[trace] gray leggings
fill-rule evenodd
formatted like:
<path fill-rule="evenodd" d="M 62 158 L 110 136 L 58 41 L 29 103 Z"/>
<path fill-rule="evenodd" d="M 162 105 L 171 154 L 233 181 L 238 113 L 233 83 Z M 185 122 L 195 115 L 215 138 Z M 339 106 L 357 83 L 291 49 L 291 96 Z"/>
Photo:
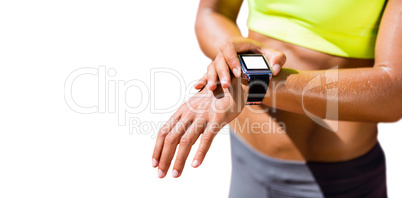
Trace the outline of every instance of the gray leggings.
<path fill-rule="evenodd" d="M 287 160 L 283 160 L 269 157 L 255 150 L 242 139 L 231 132 L 230 132 L 232 160 L 232 175 L 230 189 L 230 198 L 285 198 L 290 197 L 294 198 L 301 197 L 311 198 L 322 197 L 339 197 L 344 198 L 373 197 L 378 198 L 387 197 L 386 189 L 385 166 L 385 159 L 383 151 L 379 144 L 374 147 L 366 154 L 355 159 L 344 162 L 327 163 L 315 162 L 303 162 Z"/>

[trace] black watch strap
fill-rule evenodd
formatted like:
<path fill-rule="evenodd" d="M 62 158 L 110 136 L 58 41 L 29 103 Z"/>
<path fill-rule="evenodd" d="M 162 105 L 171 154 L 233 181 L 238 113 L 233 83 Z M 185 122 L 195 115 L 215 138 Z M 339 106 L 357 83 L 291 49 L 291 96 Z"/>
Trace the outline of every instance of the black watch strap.
<path fill-rule="evenodd" d="M 254 74 L 249 76 L 249 91 L 247 100 L 246 105 L 252 105 L 261 104 L 261 103 L 267 92 L 270 79 L 270 75 L 269 74 L 257 75 Z"/>

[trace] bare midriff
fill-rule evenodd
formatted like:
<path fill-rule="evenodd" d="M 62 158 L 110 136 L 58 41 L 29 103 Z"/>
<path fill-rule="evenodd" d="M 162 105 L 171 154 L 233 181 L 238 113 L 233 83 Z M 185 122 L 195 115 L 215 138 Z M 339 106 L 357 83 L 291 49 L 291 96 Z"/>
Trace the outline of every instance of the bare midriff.
<path fill-rule="evenodd" d="M 231 128 L 249 144 L 255 149 L 262 153 L 271 157 L 282 159 L 302 161 L 310 161 L 331 162 L 346 161 L 361 156 L 370 150 L 377 142 L 377 123 L 325 120 L 318 122 L 314 121 L 306 115 L 284 111 L 261 105 L 252 105 L 244 108 L 240 115 L 230 124 Z M 359 59 L 335 56 L 316 51 L 295 45 L 271 38 L 256 32 L 250 31 L 248 37 L 267 46 L 280 51 L 286 55 L 287 61 L 284 67 L 293 69 L 304 70 L 323 70 L 335 67 L 342 68 L 372 67 L 374 63 L 374 59 Z M 255 113 L 257 109 L 259 112 L 266 111 L 266 113 Z"/>

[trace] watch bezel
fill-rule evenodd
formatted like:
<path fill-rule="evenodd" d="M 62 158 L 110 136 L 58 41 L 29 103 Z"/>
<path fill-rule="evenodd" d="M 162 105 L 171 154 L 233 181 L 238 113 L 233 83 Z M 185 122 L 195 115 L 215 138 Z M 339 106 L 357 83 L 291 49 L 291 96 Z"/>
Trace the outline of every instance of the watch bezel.
<path fill-rule="evenodd" d="M 244 74 L 259 74 L 257 75 L 266 74 L 272 74 L 272 68 L 270 64 L 266 59 L 264 55 L 260 54 L 238 54 L 239 60 L 242 70 Z M 247 57 L 245 56 L 255 56 L 262 57 L 268 68 L 269 69 L 248 69 L 248 68 L 243 58 L 243 57 Z"/>
<path fill-rule="evenodd" d="M 253 94 L 262 94 L 260 91 L 265 90 L 264 95 L 264 97 L 266 93 L 265 93 L 268 89 L 269 88 L 264 86 L 262 90 L 258 83 L 257 84 L 253 86 L 253 84 L 255 82 L 261 81 L 261 79 L 268 77 L 266 84 L 268 86 L 270 81 L 272 77 L 272 68 L 268 61 L 266 59 L 264 55 L 260 54 L 239 54 L 238 57 L 241 66 L 242 72 L 242 78 L 248 81 L 252 81 L 249 88 L 249 95 L 246 102 L 246 105 L 258 105 L 262 103 L 263 96 L 262 98 L 254 96 L 250 98 L 250 93 L 253 92 Z M 248 69 L 243 58 L 246 56 L 255 56 L 262 57 L 265 62 L 267 66 L 267 69 Z M 260 88 L 255 88 L 254 86 L 259 86 Z M 265 82 L 265 79 L 262 81 Z M 255 80 L 258 79 L 260 80 Z"/>

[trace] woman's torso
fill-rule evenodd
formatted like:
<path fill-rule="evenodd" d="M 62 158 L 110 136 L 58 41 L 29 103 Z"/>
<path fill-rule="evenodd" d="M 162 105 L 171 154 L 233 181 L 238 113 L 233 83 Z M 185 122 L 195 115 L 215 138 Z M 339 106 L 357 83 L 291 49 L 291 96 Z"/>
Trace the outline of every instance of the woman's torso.
<path fill-rule="evenodd" d="M 322 120 L 326 125 L 326 127 L 316 123 L 312 119 L 305 115 L 288 112 L 259 105 L 249 107 L 255 109 L 265 109 L 269 112 L 257 115 L 248 108 L 244 108 L 242 112 L 231 124 L 231 128 L 239 135 L 256 149 L 261 152 L 272 157 L 284 159 L 308 161 L 323 161 L 328 162 L 339 161 L 343 161 L 358 157 L 371 149 L 377 143 L 377 123 L 371 123 L 338 121 Z M 287 57 L 287 61 L 284 67 L 303 70 L 323 70 L 335 67 L 342 68 L 371 67 L 373 64 L 373 59 L 358 59 L 334 56 L 295 45 L 271 38 L 256 32 L 249 30 L 249 38 L 260 42 L 265 45 L 283 52 Z M 251 133 L 252 123 L 260 123 L 254 126 Z"/>

